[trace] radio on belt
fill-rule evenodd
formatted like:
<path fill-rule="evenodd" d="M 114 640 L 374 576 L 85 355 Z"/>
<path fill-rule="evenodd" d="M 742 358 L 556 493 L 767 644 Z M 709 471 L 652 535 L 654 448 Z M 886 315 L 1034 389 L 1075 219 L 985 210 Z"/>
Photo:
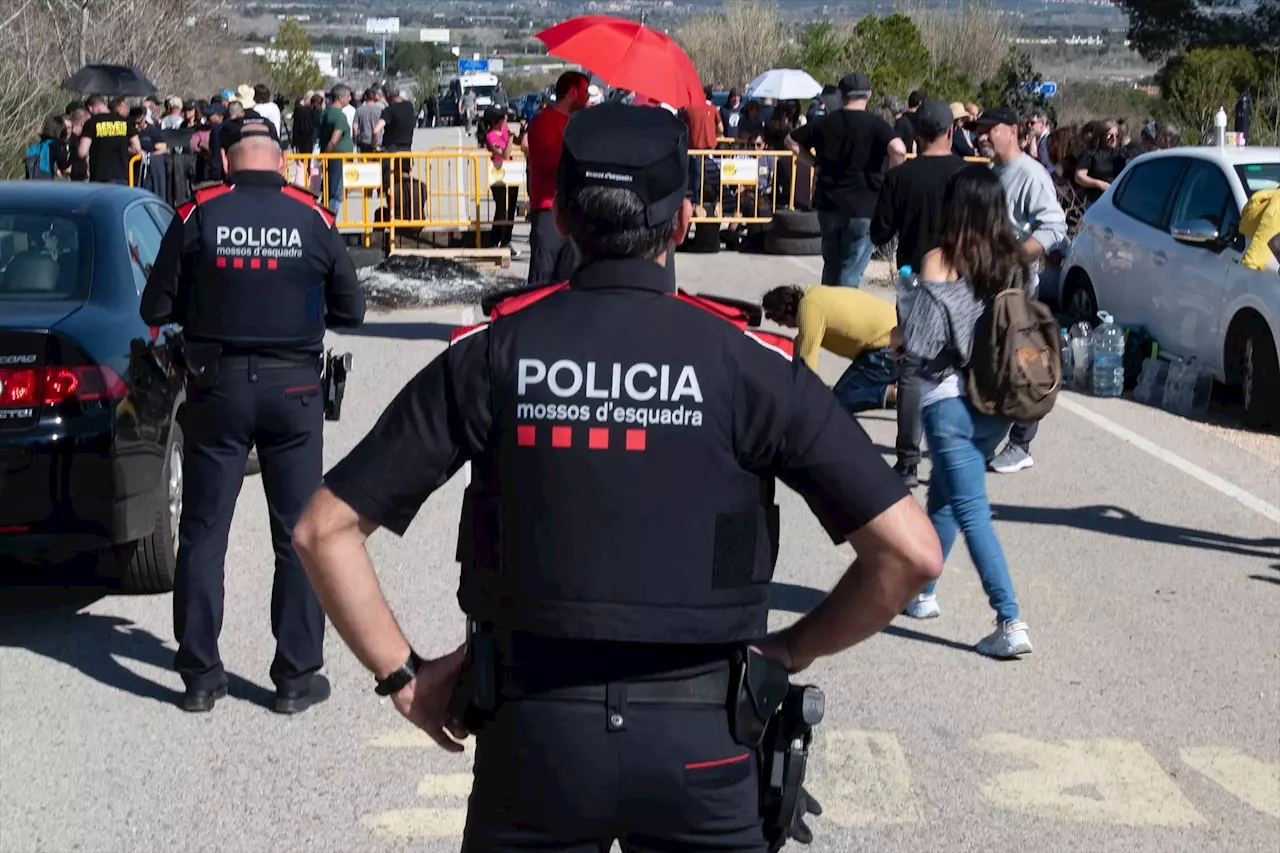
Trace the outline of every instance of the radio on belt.
<path fill-rule="evenodd" d="M 335 354 L 331 348 L 326 352 L 322 377 L 322 384 L 325 420 L 339 421 L 344 394 L 347 375 L 351 368 L 353 359 L 352 353 Z"/>

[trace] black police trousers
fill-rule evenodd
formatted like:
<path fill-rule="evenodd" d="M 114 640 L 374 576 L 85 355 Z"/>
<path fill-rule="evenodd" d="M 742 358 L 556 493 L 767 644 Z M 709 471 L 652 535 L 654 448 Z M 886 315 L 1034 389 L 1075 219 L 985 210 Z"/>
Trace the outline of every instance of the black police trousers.
<path fill-rule="evenodd" d="M 183 509 L 180 521 L 174 608 L 175 637 L 179 644 L 174 666 L 190 691 L 213 690 L 226 679 L 218 649 L 224 606 L 224 564 L 233 512 L 242 485 L 249 447 L 256 444 L 276 561 L 271 603 L 271 624 L 278 646 L 269 672 L 279 691 L 306 690 L 323 662 L 324 613 L 291 541 L 294 526 L 322 479 L 323 403 L 317 366 L 263 366 L 263 358 L 250 356 L 222 361 L 217 386 L 203 391 L 190 384 L 181 424 L 185 440 Z"/>
<path fill-rule="evenodd" d="M 735 853 L 764 853 L 755 753 L 733 741 L 725 707 L 628 703 L 621 731 L 608 731 L 606 703 L 527 699 L 503 702 L 493 719 L 477 736 L 474 776 L 462 853 L 607 853 L 616 839 L 625 853 L 700 853 L 711 850 Z"/>

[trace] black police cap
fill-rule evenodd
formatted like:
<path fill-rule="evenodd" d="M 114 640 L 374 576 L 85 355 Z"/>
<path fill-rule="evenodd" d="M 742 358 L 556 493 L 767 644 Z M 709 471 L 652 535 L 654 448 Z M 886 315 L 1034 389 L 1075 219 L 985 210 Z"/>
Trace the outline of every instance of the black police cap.
<path fill-rule="evenodd" d="M 236 144 L 246 137 L 255 135 L 268 136 L 278 144 L 280 140 L 274 125 L 271 121 L 255 112 L 249 111 L 241 118 L 227 122 L 225 129 L 221 131 L 222 137 L 222 148 L 228 149 Z"/>
<path fill-rule="evenodd" d="M 567 124 L 563 140 L 563 151 L 558 170 L 558 192 L 568 199 L 585 187 L 598 186 L 627 189 L 636 193 L 646 205 L 644 221 L 633 225 L 652 227 L 673 220 L 685 197 L 688 178 L 688 131 L 685 123 L 663 108 L 630 106 L 619 102 L 610 102 L 576 112 Z"/>

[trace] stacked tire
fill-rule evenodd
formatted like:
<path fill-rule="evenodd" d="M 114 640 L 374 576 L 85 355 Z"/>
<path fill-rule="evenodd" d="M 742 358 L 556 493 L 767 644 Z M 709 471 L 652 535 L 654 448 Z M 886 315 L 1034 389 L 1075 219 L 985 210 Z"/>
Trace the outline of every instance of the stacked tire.
<path fill-rule="evenodd" d="M 817 212 L 806 211 L 782 210 L 775 212 L 769 229 L 765 236 L 765 250 L 767 254 L 798 256 L 818 256 L 822 255 L 821 232 Z"/>

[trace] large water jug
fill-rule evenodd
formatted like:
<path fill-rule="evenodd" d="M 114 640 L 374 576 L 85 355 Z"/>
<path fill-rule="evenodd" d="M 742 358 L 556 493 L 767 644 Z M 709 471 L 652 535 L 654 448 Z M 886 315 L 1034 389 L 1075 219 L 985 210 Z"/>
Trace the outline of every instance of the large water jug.
<path fill-rule="evenodd" d="M 1091 373 L 1091 393 L 1098 397 L 1120 397 L 1124 392 L 1124 367 L 1125 335 L 1124 330 L 1115 323 L 1111 315 L 1104 311 L 1099 311 L 1098 316 L 1101 322 L 1094 330 L 1090 339 Z"/>
<path fill-rule="evenodd" d="M 1153 355 L 1143 361 L 1140 374 L 1134 392 L 1134 401 L 1148 405 L 1161 405 L 1163 401 L 1164 390 L 1166 386 L 1170 364 Z"/>
<path fill-rule="evenodd" d="M 921 288 L 919 279 L 910 265 L 904 265 L 899 272 L 896 289 L 897 293 L 897 306 L 898 322 L 901 327 L 910 316 Z"/>

